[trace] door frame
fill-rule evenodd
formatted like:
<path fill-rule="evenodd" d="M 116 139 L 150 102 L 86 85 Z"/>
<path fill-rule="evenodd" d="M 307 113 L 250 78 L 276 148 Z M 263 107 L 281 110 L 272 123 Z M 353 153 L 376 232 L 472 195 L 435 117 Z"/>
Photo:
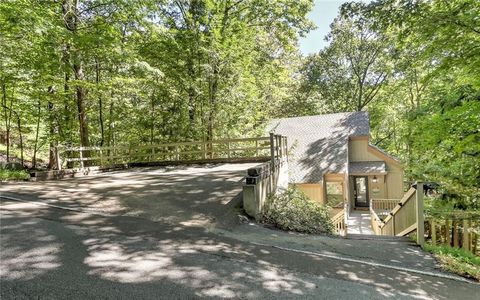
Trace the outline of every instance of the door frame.
<path fill-rule="evenodd" d="M 370 203 L 369 196 L 369 189 L 368 176 L 364 175 L 365 176 L 353 176 L 353 189 L 354 203 L 355 207 L 369 207 L 369 201 Z M 359 178 L 365 178 L 365 187 L 366 189 L 365 194 L 366 200 L 366 204 L 365 206 L 357 204 L 357 186 L 356 179 Z"/>

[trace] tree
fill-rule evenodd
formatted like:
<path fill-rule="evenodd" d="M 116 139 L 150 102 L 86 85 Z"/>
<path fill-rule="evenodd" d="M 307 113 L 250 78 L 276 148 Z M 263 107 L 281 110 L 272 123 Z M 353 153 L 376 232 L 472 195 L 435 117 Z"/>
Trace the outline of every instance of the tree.
<path fill-rule="evenodd" d="M 304 84 L 302 88 L 309 96 L 317 99 L 322 112 L 361 111 L 374 102 L 380 90 L 386 83 L 391 70 L 390 58 L 392 50 L 388 47 L 386 34 L 374 30 L 371 21 L 360 16 L 353 16 L 341 15 L 332 23 L 330 32 L 326 39 L 330 42 L 329 46 L 317 54 L 307 58 L 303 72 Z"/>

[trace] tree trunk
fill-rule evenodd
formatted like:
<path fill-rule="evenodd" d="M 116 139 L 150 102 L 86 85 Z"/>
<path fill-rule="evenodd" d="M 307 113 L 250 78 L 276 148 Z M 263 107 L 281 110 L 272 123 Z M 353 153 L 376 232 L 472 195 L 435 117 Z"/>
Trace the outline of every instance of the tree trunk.
<path fill-rule="evenodd" d="M 48 104 L 49 133 L 50 138 L 49 147 L 49 158 L 48 169 L 54 169 L 57 165 L 57 156 L 56 154 L 58 142 L 57 138 L 59 136 L 57 135 L 58 131 L 55 115 L 53 102 L 49 101 Z M 54 88 L 51 85 L 48 89 L 49 95 L 53 97 L 53 95 L 55 92 Z"/>
<path fill-rule="evenodd" d="M 113 118 L 114 108 L 114 103 L 113 98 L 114 100 L 114 94 L 112 90 L 111 95 L 111 100 L 109 110 L 108 129 L 108 143 L 107 143 L 109 147 L 113 147 L 115 145 L 114 126 L 114 121 L 113 123 L 114 117 Z"/>
<path fill-rule="evenodd" d="M 155 93 L 153 90 L 151 98 L 151 118 L 150 137 L 150 144 L 153 145 L 154 139 L 155 120 L 156 115 L 155 112 Z"/>
<path fill-rule="evenodd" d="M 42 101 L 38 100 L 37 105 L 37 120 L 35 138 L 34 149 L 33 153 L 32 164 L 32 168 L 35 169 L 36 167 L 36 159 L 38 148 L 38 142 L 40 123 L 41 106 L 41 102 Z"/>
<path fill-rule="evenodd" d="M 6 153 L 6 159 L 8 163 L 10 159 L 10 136 L 11 120 L 11 116 L 12 112 L 8 109 L 7 102 L 7 98 L 6 83 L 2 81 L 2 105 L 4 112 L 4 116 L 6 135 L 6 148 L 7 146 Z M 12 99 L 10 102 L 10 107 L 12 107 Z"/>
<path fill-rule="evenodd" d="M 17 120 L 17 127 L 19 135 L 20 141 L 20 150 L 21 162 L 22 166 L 24 165 L 24 161 L 23 144 L 23 137 L 21 127 L 21 120 L 20 116 L 17 112 L 12 109 L 12 107 L 2 106 L 5 108 L 3 109 L 9 110 L 11 116 L 12 112 L 15 116 Z"/>
<path fill-rule="evenodd" d="M 99 90 L 100 76 L 100 63 L 98 59 L 99 58 L 95 58 L 95 62 L 96 80 L 97 89 L 99 105 L 99 119 L 101 135 L 100 146 L 103 146 L 104 142 L 105 135 L 104 134 L 104 130 L 103 109 L 103 104 L 102 100 L 101 91 Z"/>
<path fill-rule="evenodd" d="M 21 163 L 23 167 L 24 165 L 24 156 L 23 141 L 23 137 L 21 127 L 21 121 L 20 116 L 18 113 L 14 112 L 17 118 L 17 125 L 19 134 L 20 142 L 20 149 Z"/>
<path fill-rule="evenodd" d="M 90 146 L 89 139 L 87 114 L 86 109 L 86 105 L 88 90 L 81 84 L 85 79 L 83 68 L 83 63 L 80 55 L 77 50 L 69 54 L 73 63 L 74 76 L 77 83 L 76 86 L 76 101 L 78 114 L 80 141 L 81 147 L 86 147 Z M 74 38 L 77 34 L 77 29 L 80 21 L 79 19 L 78 0 L 62 0 L 62 11 L 65 28 L 73 34 Z M 89 151 L 83 151 L 84 157 L 89 157 Z"/>
<path fill-rule="evenodd" d="M 88 124 L 86 109 L 86 99 L 88 91 L 86 88 L 78 84 L 76 88 L 76 93 L 79 123 L 80 133 L 80 138 L 81 146 L 86 147 L 90 145 L 89 143 Z M 84 80 L 83 65 L 81 61 L 74 63 L 75 79 L 80 82 Z"/>

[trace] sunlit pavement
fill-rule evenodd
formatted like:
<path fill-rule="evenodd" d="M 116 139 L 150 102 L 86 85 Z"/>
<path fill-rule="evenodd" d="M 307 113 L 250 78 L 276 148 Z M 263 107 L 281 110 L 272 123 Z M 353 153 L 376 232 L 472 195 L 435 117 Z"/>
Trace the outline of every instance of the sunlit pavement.
<path fill-rule="evenodd" d="M 180 224 L 190 226 L 206 226 L 217 224 L 219 220 L 231 217 L 225 215 L 241 198 L 242 184 L 248 168 L 258 165 L 258 163 L 240 163 L 238 164 L 220 164 L 146 168 L 137 168 L 62 180 L 38 182 L 21 182 L 0 184 L 0 194 L 7 195 L 13 195 L 21 198 L 70 208 L 74 208 L 114 215 L 127 215 L 172 224 Z"/>
<path fill-rule="evenodd" d="M 255 164 L 218 165 L 165 168 L 137 169 L 57 181 L 29 183 L 0 184 L 0 195 L 16 198 L 24 202 L 1 199 L 0 252 L 1 299 L 183 299 L 201 298 L 282 299 L 288 298 L 309 299 L 474 299 L 480 286 L 457 279 L 445 278 L 448 274 L 439 271 L 432 258 L 417 247 L 406 243 L 356 240 L 285 233 L 250 224 L 237 224 L 233 206 L 238 202 L 245 170 Z"/>
<path fill-rule="evenodd" d="M 171 225 L 128 216 L 104 216 L 25 203 L 1 200 L 1 299 L 189 299 L 198 297 L 269 299 L 299 298 L 322 299 L 383 299 L 387 298 L 452 299 L 474 299 L 479 285 L 447 279 L 416 274 L 357 263 L 346 262 L 259 245 L 207 232 L 198 227 Z"/>

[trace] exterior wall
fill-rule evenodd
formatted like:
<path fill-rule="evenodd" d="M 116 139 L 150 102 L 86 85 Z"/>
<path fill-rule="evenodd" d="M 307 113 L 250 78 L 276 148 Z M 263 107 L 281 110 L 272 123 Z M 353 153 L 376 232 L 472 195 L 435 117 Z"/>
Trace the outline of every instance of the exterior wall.
<path fill-rule="evenodd" d="M 368 151 L 368 139 L 355 139 L 349 141 L 349 148 L 348 152 L 349 156 L 349 162 L 371 161 L 382 161 L 384 160 L 380 158 L 372 153 Z"/>
<path fill-rule="evenodd" d="M 312 200 L 321 204 L 325 203 L 324 197 L 323 184 L 320 183 L 316 184 L 306 184 L 303 183 L 299 184 L 294 184 L 299 190 L 303 192 Z"/>
<path fill-rule="evenodd" d="M 372 199 L 372 198 L 383 199 L 389 198 L 387 195 L 388 187 L 388 183 L 386 179 L 387 175 L 382 175 L 378 176 L 377 174 L 377 181 L 375 184 L 373 181 L 374 176 L 368 176 L 368 185 L 369 198 Z"/>
<path fill-rule="evenodd" d="M 387 163 L 388 173 L 386 176 L 387 192 L 387 198 L 392 199 L 401 199 L 404 194 L 403 188 L 404 174 L 403 169 L 393 164 Z"/>
<path fill-rule="evenodd" d="M 394 162 L 389 158 L 387 159 L 382 155 L 376 153 L 376 150 L 369 150 L 368 138 L 361 138 L 357 139 L 349 140 L 349 162 L 372 161 L 385 161 L 388 174 L 384 175 L 377 175 L 378 182 L 373 184 L 373 175 L 368 175 L 369 191 L 369 198 L 374 198 L 401 199 L 404 193 L 403 188 L 403 168 Z M 349 182 L 351 187 L 350 196 L 353 197 L 353 178 Z M 351 205 L 354 206 L 354 200 L 351 198 Z M 378 192 L 374 192 L 374 188 L 378 188 Z"/>

